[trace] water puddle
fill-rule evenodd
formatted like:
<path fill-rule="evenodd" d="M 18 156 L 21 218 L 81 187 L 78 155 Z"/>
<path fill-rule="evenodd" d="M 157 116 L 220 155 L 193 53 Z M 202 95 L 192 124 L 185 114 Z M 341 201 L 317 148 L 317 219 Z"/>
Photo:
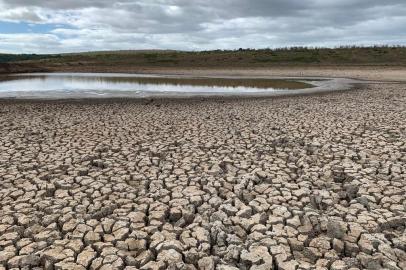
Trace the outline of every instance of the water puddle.
<path fill-rule="evenodd" d="M 0 98 L 75 98 L 102 97 L 152 97 L 157 96 L 161 97 L 216 96 L 263 95 L 288 93 L 292 91 L 302 91 L 314 88 L 325 80 L 313 80 L 281 78 L 272 79 L 266 78 L 245 78 L 229 77 L 225 78 L 215 77 L 197 77 L 131 74 L 109 73 L 35 73 L 31 74 L 19 74 L 0 77 Z"/>

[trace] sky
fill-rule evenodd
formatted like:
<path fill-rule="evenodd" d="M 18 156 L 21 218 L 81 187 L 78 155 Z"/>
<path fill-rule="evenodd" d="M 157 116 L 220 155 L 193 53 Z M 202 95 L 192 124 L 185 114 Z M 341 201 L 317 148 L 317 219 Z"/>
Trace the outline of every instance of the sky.
<path fill-rule="evenodd" d="M 149 49 L 200 50 L 251 48 L 271 48 L 297 46 L 333 47 L 343 45 L 406 45 L 406 0 L 400 0 L 175 0 L 11 0 L 0 0 L 0 53 L 55 53 L 108 50 Z"/>

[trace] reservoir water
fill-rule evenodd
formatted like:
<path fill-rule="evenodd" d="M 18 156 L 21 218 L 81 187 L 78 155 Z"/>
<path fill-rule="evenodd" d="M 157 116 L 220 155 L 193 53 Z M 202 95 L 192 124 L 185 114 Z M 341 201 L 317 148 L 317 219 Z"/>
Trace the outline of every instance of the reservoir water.
<path fill-rule="evenodd" d="M 0 77 L 0 97 L 13 98 L 24 98 L 37 97 L 52 98 L 87 97 L 134 97 L 157 96 L 199 96 L 222 95 L 230 96 L 235 95 L 253 95 L 268 94 L 272 92 L 278 93 L 282 93 L 294 90 L 310 88 L 315 85 L 303 80 L 291 79 L 240 78 L 198 77 L 154 75 L 128 74 L 112 73 L 34 73 L 30 74 L 19 74 Z"/>

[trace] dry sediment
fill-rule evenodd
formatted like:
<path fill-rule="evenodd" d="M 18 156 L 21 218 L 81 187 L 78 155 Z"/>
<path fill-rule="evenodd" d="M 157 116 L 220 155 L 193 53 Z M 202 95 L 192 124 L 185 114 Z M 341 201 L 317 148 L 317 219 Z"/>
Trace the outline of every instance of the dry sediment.
<path fill-rule="evenodd" d="M 313 77 L 317 76 L 322 77 L 351 78 L 355 79 L 381 81 L 406 81 L 406 67 L 398 66 L 319 66 L 299 66 L 295 67 L 289 66 L 284 67 L 280 66 L 268 68 L 233 68 L 235 67 L 213 69 L 215 68 L 185 68 L 156 67 L 118 66 L 114 65 L 108 67 L 100 65 L 94 66 L 70 66 L 72 67 L 63 66 L 56 68 L 47 68 L 48 72 L 112 72 L 149 74 L 178 75 L 201 76 L 248 76 L 246 77 L 265 76 L 284 77 L 288 76 L 297 77 Z"/>
<path fill-rule="evenodd" d="M 406 85 L 377 84 L 353 91 L 312 96 L 260 99 L 152 101 L 46 102 L 0 101 L 0 265 L 0 269 L 281 269 L 406 269 L 406 199 Z"/>
<path fill-rule="evenodd" d="M 270 76 L 283 77 L 287 76 L 298 77 L 325 77 L 350 78 L 362 80 L 383 81 L 389 82 L 392 81 L 406 81 L 406 67 L 400 67 L 390 66 L 386 67 L 380 66 L 308 66 L 286 67 L 278 66 L 280 67 L 264 68 L 249 68 L 209 69 L 199 68 L 201 69 L 178 69 L 163 68 L 147 69 L 143 71 L 146 73 L 173 74 L 181 74 L 199 76 L 209 76 L 214 74 L 218 76 L 228 76 L 232 75 L 237 76 Z M 143 72 L 142 69 L 137 72 Z"/>
<path fill-rule="evenodd" d="M 0 61 L 0 76 L 3 75 L 7 75 L 11 73 L 20 73 L 39 72 L 44 72 L 48 70 L 46 69 L 33 64 L 19 63 L 1 63 Z"/>

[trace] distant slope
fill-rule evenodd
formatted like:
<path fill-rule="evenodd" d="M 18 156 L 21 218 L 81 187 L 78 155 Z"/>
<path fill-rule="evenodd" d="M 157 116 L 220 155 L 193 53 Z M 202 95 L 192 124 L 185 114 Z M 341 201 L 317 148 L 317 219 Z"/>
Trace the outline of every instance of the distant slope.
<path fill-rule="evenodd" d="M 406 66 L 406 47 L 346 47 L 330 49 L 326 48 L 312 48 L 296 47 L 294 48 L 268 49 L 255 50 L 245 49 L 230 51 L 217 50 L 211 51 L 190 52 L 162 50 L 120 51 L 91 52 L 51 55 L 0 55 L 0 62 L 28 64 L 52 71 L 105 71 L 109 72 L 131 70 L 138 68 L 159 68 L 163 67 L 184 68 L 192 67 L 211 68 L 222 68 L 233 67 L 237 68 L 252 67 L 299 66 L 327 66 L 331 65 L 338 66 Z"/>
<path fill-rule="evenodd" d="M 4 63 L 20 61 L 37 60 L 44 59 L 48 59 L 52 58 L 61 57 L 61 55 L 48 55 L 28 54 L 1 54 L 0 52 L 0 63 Z"/>
<path fill-rule="evenodd" d="M 0 74 L 18 73 L 37 72 L 45 72 L 52 71 L 47 69 L 36 64 L 30 63 L 1 63 L 0 61 Z"/>

